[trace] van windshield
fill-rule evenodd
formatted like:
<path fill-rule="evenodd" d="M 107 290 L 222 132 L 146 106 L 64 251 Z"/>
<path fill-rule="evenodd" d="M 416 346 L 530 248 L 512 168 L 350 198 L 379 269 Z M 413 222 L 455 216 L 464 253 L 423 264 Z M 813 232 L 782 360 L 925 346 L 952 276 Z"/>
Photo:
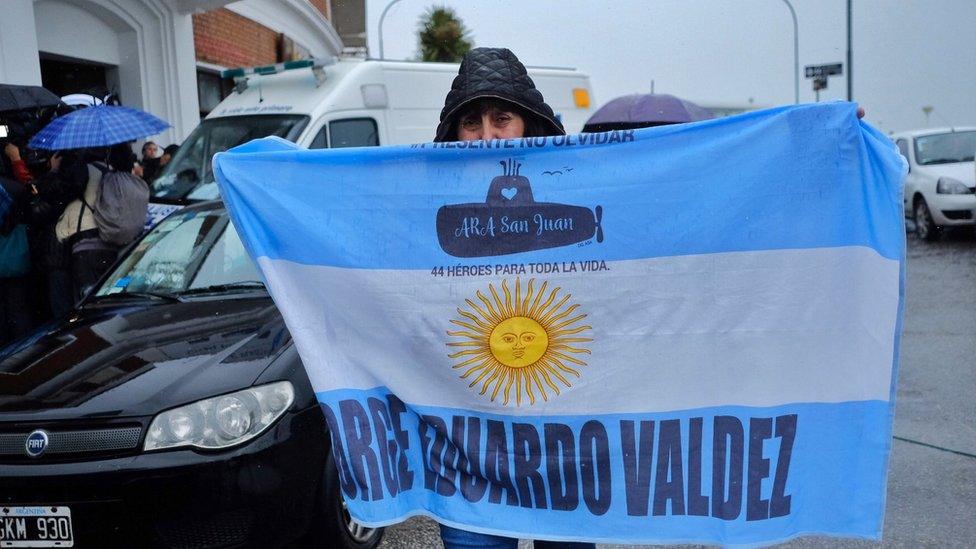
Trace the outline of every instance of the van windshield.
<path fill-rule="evenodd" d="M 255 139 L 270 136 L 277 136 L 294 142 L 309 121 L 309 117 L 300 115 L 253 115 L 214 118 L 205 120 L 193 131 L 180 147 L 178 152 L 164 168 L 158 178 L 153 182 L 151 192 L 154 197 L 168 199 L 205 199 L 206 197 L 190 196 L 203 187 L 212 187 L 215 198 L 216 194 L 211 164 L 212 157 L 218 153 Z"/>

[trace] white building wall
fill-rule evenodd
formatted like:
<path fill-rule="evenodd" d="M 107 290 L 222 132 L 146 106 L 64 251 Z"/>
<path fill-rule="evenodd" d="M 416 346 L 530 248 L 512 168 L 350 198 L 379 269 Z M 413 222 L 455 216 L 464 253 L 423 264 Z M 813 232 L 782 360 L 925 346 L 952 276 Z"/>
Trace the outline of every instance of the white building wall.
<path fill-rule="evenodd" d="M 145 110 L 169 122 L 172 127 L 156 138 L 163 143 L 180 142 L 199 122 L 191 14 L 164 0 L 3 0 L 4 15 L 0 19 L 0 83 L 41 85 L 39 58 L 41 52 L 84 62 L 94 62 L 108 67 L 110 85 L 116 85 L 124 104 Z"/>
<path fill-rule="evenodd" d="M 84 62 L 94 62 L 106 66 L 110 86 L 116 85 L 124 104 L 145 110 L 169 122 L 173 127 L 154 139 L 163 143 L 181 142 L 199 123 L 199 109 L 196 81 L 196 58 L 193 39 L 192 12 L 213 9 L 228 4 L 231 0 L 0 0 L 0 83 L 41 85 L 40 52 Z M 338 55 L 343 47 L 333 26 L 305 0 L 245 0 L 234 4 L 234 10 L 268 27 L 292 37 L 317 56 Z"/>
<path fill-rule="evenodd" d="M 4 0 L 0 20 L 0 83 L 23 85 L 40 85 L 41 79 L 37 42 L 33 24 L 34 18 L 33 0 Z"/>
<path fill-rule="evenodd" d="M 34 23 L 37 40 L 37 47 L 40 51 L 74 58 L 83 57 L 87 60 L 109 65 L 120 65 L 120 51 L 119 34 L 129 29 L 122 23 L 114 27 L 108 22 L 91 11 L 75 5 L 56 0 L 37 0 L 34 5 Z"/>

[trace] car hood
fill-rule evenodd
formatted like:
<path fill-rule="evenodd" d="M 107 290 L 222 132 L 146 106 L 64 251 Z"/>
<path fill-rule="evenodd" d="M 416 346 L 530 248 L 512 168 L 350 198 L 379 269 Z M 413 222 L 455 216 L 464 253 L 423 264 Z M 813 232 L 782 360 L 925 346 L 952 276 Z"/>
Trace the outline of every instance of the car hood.
<path fill-rule="evenodd" d="M 926 166 L 918 166 L 919 171 L 937 178 L 942 177 L 951 177 L 961 182 L 970 187 L 976 186 L 976 167 L 974 167 L 974 162 L 961 162 L 957 163 L 928 165 Z"/>
<path fill-rule="evenodd" d="M 250 386 L 292 339 L 271 299 L 262 293 L 230 298 L 201 298 L 179 303 L 103 301 L 73 312 L 69 319 L 49 330 L 38 332 L 14 353 L 0 360 L 0 420 L 28 421 L 37 420 L 148 416 L 171 407 Z"/>

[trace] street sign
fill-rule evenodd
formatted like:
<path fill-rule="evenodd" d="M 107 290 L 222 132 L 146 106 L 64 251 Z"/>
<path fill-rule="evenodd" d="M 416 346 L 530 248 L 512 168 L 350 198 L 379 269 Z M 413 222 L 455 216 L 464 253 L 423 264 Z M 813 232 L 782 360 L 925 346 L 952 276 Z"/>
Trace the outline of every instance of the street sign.
<path fill-rule="evenodd" d="M 805 66 L 805 78 L 815 78 L 832 75 L 839 75 L 843 74 L 843 67 L 842 63 L 838 63 L 834 64 Z"/>

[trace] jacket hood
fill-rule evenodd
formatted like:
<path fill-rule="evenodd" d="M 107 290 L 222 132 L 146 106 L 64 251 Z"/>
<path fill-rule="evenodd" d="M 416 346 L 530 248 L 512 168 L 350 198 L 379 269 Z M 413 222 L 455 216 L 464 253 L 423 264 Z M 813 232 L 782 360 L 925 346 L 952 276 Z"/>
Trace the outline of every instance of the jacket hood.
<path fill-rule="evenodd" d="M 486 98 L 500 99 L 517 105 L 533 116 L 547 131 L 546 135 L 564 135 L 566 131 L 529 76 L 525 67 L 511 51 L 505 48 L 475 48 L 465 55 L 461 63 L 458 76 L 454 80 L 441 114 L 434 141 L 439 142 L 455 140 L 457 120 L 464 107 L 473 101 Z"/>

